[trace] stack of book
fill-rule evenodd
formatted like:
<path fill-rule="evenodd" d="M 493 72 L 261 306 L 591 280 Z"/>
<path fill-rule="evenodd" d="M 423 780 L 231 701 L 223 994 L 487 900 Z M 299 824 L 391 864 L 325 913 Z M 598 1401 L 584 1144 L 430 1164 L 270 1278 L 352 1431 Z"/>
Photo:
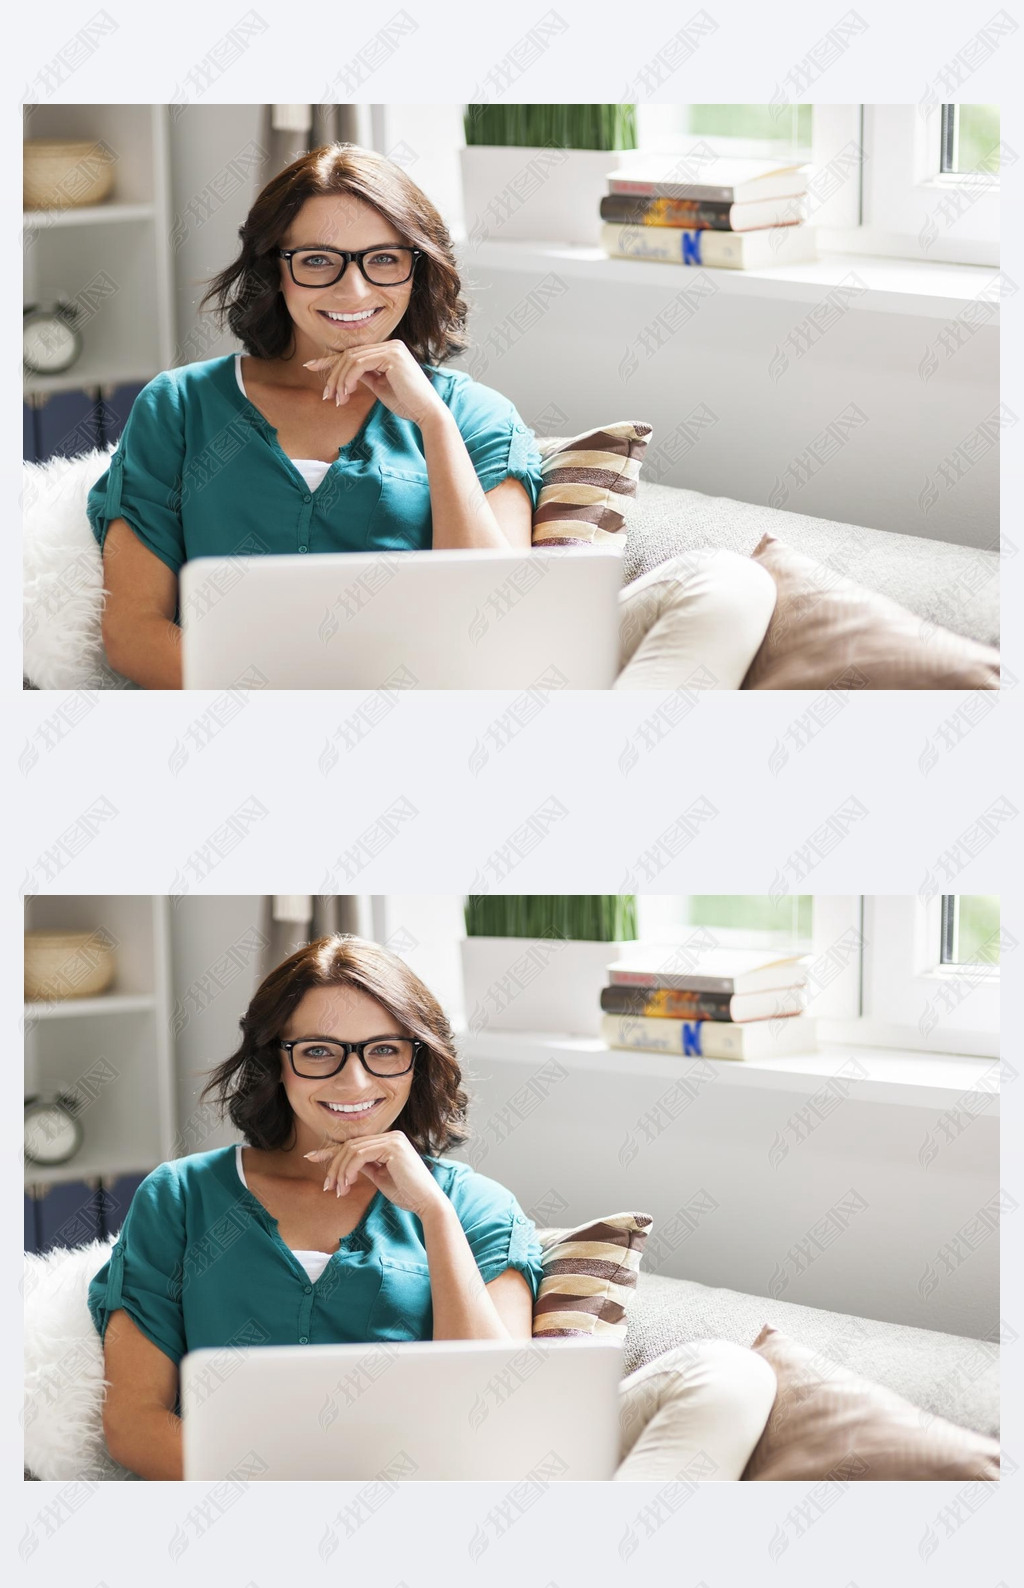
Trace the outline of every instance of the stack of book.
<path fill-rule="evenodd" d="M 636 960 L 618 961 L 609 967 L 609 985 L 602 989 L 600 1035 L 609 1047 L 635 1049 L 710 1059 L 754 1059 L 803 1052 L 815 1047 L 814 1021 L 807 1016 L 807 970 L 804 956 L 778 958 L 759 951 L 731 951 L 722 949 L 703 956 L 694 971 L 672 972 Z"/>
<path fill-rule="evenodd" d="M 680 181 L 667 166 L 612 172 L 608 177 L 609 192 L 600 201 L 601 246 L 610 256 L 646 259 L 719 268 L 756 269 L 816 259 L 815 230 L 806 224 L 809 165 L 777 166 L 761 160 L 720 161 L 705 168 L 699 181 Z"/>

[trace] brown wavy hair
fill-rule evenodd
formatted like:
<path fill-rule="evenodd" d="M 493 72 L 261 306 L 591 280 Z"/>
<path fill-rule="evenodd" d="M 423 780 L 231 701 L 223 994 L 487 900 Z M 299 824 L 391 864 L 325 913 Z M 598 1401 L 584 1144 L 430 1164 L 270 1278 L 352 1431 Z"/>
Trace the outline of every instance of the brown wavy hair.
<path fill-rule="evenodd" d="M 237 1051 L 214 1070 L 200 1097 L 212 1096 L 252 1147 L 273 1151 L 289 1144 L 295 1121 L 281 1080 L 279 1040 L 295 1007 L 310 988 L 345 986 L 364 992 L 381 1004 L 411 1037 L 425 1044 L 415 1059 L 410 1096 L 391 1128 L 403 1131 L 421 1156 L 437 1156 L 467 1139 L 469 1132 L 461 1127 L 468 1107 L 450 1024 L 435 996 L 401 959 L 377 943 L 351 934 L 337 934 L 317 940 L 296 951 L 263 980 L 240 1021 L 242 1041 Z"/>
<path fill-rule="evenodd" d="M 418 362 L 438 365 L 468 347 L 464 330 L 467 313 L 449 232 L 437 208 L 398 165 L 372 150 L 345 143 L 333 143 L 308 152 L 291 163 L 260 191 L 239 231 L 242 247 L 234 262 L 212 279 L 199 308 L 213 301 L 221 328 L 225 321 L 248 355 L 268 359 L 282 357 L 292 341 L 294 327 L 280 290 L 279 247 L 291 222 L 308 198 L 346 193 L 372 206 L 398 231 L 406 245 L 422 250 L 416 262 L 409 305 L 393 335 L 404 342 Z"/>

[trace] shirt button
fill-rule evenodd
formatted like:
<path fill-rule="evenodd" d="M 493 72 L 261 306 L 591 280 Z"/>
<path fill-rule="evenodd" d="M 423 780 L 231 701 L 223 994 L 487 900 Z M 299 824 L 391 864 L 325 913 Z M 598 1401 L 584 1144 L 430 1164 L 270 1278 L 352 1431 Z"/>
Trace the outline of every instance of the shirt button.
<path fill-rule="evenodd" d="M 299 553 L 304 553 L 308 552 L 308 547 L 305 545 L 300 545 L 298 549 Z"/>
<path fill-rule="evenodd" d="M 304 1287 L 304 1293 L 308 1295 L 312 1294 L 312 1288 L 311 1284 Z"/>
<path fill-rule="evenodd" d="M 304 503 L 310 503 L 312 499 L 311 494 L 307 493 L 303 495 L 302 499 Z"/>
<path fill-rule="evenodd" d="M 308 1337 L 303 1336 L 299 1338 L 299 1343 L 302 1344 L 308 1343 Z"/>

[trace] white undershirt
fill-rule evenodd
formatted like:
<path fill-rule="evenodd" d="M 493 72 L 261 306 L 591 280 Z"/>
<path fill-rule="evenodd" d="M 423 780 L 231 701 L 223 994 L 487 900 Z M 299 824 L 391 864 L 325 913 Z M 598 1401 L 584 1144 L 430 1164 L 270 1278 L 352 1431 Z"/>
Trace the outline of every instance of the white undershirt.
<path fill-rule="evenodd" d="M 331 1254 L 321 1251 L 297 1249 L 289 1248 L 305 1270 L 313 1284 L 317 1281 L 328 1264 Z M 236 1168 L 242 1184 L 249 1190 L 244 1174 L 242 1157 L 243 1149 L 242 1144 L 236 1144 Z"/>
<path fill-rule="evenodd" d="M 300 459 L 291 458 L 290 460 L 306 481 L 311 491 L 317 488 L 332 465 L 322 460 Z M 242 354 L 238 352 L 235 356 L 235 370 L 237 382 L 241 392 L 248 400 L 241 373 L 241 366 Z"/>

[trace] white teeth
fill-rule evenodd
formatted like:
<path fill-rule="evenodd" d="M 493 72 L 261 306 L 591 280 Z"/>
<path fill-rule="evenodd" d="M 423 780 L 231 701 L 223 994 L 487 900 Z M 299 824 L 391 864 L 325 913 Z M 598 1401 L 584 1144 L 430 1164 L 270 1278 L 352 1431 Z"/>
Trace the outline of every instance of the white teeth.
<path fill-rule="evenodd" d="M 346 315 L 324 311 L 332 321 L 344 323 L 350 323 L 362 320 L 367 319 L 377 312 L 376 308 L 359 314 Z"/>
<path fill-rule="evenodd" d="M 375 1105 L 379 1099 L 370 1103 L 361 1105 L 345 1105 L 333 1103 L 327 1103 L 326 1105 L 331 1111 L 347 1113 L 359 1113 L 366 1112 Z"/>

